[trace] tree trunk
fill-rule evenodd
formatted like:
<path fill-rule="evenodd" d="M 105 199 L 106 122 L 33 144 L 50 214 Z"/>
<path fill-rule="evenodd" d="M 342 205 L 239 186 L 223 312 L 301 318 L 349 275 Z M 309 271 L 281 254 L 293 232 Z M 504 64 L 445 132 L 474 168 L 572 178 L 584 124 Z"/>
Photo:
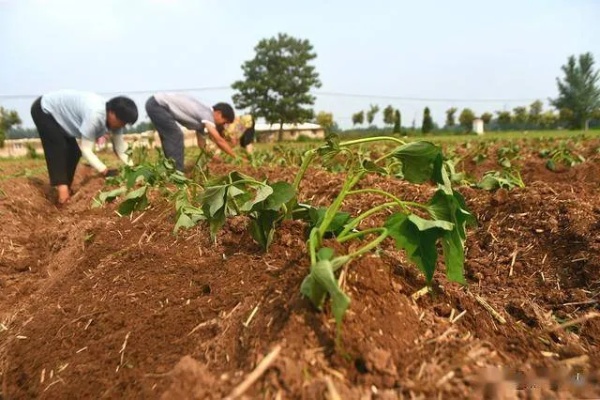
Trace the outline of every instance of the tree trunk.
<path fill-rule="evenodd" d="M 284 120 L 280 121 L 280 128 L 278 134 L 278 140 L 279 142 L 283 141 L 283 121 Z"/>
<path fill-rule="evenodd" d="M 589 118 L 586 118 L 584 121 L 584 131 L 588 131 L 589 129 Z"/>

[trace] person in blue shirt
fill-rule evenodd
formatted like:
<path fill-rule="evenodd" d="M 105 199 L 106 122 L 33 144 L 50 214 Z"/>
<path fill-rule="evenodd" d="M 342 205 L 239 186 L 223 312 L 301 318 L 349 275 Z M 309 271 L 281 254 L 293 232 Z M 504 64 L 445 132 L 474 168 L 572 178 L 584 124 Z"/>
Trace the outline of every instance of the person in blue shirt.
<path fill-rule="evenodd" d="M 125 152 L 127 148 L 124 141 L 121 129 L 126 125 L 135 123 L 138 118 L 137 105 L 129 98 L 120 95 L 107 101 L 96 93 L 70 90 L 62 90 L 43 95 L 34 102 L 31 109 L 31 114 L 39 134 L 44 152 L 51 185 L 56 187 L 58 194 L 58 203 L 62 205 L 68 201 L 71 195 L 71 187 L 77 166 L 81 156 L 85 157 L 91 166 L 104 176 L 116 175 L 116 170 L 109 170 L 93 151 L 96 140 L 112 132 L 113 149 L 123 163 L 132 164 Z"/>

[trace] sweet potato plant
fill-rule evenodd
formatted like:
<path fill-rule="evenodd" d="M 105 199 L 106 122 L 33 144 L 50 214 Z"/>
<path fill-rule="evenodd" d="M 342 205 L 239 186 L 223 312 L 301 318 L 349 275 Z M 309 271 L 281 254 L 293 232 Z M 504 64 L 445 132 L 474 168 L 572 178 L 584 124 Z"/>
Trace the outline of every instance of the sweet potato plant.
<path fill-rule="evenodd" d="M 175 203 L 176 215 L 174 233 L 202 222 L 207 224 L 213 241 L 228 217 L 240 215 L 248 217 L 250 233 L 256 242 L 267 252 L 279 224 L 286 219 L 302 219 L 308 224 L 307 255 L 310 260 L 310 268 L 299 290 L 318 308 L 322 309 L 328 298 L 339 330 L 351 299 L 339 286 L 335 274 L 341 268 L 374 249 L 387 238 L 393 239 L 397 248 L 404 250 L 409 258 L 424 274 L 429 284 L 432 280 L 438 260 L 437 244 L 441 242 L 447 275 L 451 281 L 463 283 L 464 246 L 467 226 L 474 224 L 476 220 L 466 207 L 464 199 L 452 186 L 453 164 L 444 159 L 440 148 L 432 143 L 424 141 L 408 143 L 393 137 L 374 137 L 341 142 L 338 136 L 330 135 L 322 146 L 306 151 L 301 159 L 302 163 L 293 183 L 260 181 L 235 171 L 221 177 L 211 177 L 203 166 L 197 166 L 194 180 L 174 170 L 172 163 L 159 156 L 158 162 L 152 163 L 146 161 L 134 167 L 124 167 L 121 176 L 113 182 L 121 187 L 101 194 L 95 199 L 95 205 L 99 206 L 120 196 L 125 196 L 118 209 L 119 214 L 125 215 L 149 207 L 148 192 L 154 189 Z M 307 170 L 310 165 L 335 167 L 346 171 L 346 178 L 337 196 L 329 206 L 317 208 L 299 201 L 297 193 Z M 423 204 L 404 200 L 386 191 L 375 188 L 356 189 L 357 184 L 368 174 L 378 174 L 416 184 L 434 184 L 436 189 L 429 201 Z M 352 215 L 342 210 L 342 204 L 347 197 L 366 193 L 377 194 L 382 201 L 357 215 Z M 331 237 L 340 243 L 360 240 L 360 248 L 347 254 L 336 254 L 333 249 L 324 245 L 325 237 Z M 374 159 L 362 147 L 391 141 L 396 147 Z M 374 228 L 361 229 L 362 222 L 382 212 L 389 215 L 382 225 Z"/>

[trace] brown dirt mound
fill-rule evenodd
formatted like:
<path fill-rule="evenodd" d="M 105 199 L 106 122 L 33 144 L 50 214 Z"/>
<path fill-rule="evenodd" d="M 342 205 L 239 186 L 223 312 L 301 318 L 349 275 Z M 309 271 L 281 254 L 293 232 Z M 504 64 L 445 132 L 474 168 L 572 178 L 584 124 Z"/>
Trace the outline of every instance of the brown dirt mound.
<path fill-rule="evenodd" d="M 298 222 L 284 222 L 267 254 L 252 241 L 243 218 L 230 219 L 214 244 L 203 225 L 172 236 L 174 209 L 161 201 L 131 218 L 117 218 L 112 207 L 90 210 L 91 197 L 103 184 L 83 169 L 78 173 L 79 191 L 67 208 L 58 211 L 48 199 L 49 191 L 43 182 L 18 178 L 2 181 L 0 252 L 0 367 L 3 398 L 147 398 L 182 399 L 225 398 L 279 345 L 282 351 L 246 393 L 253 398 L 323 398 L 337 393 L 343 398 L 473 398 L 474 390 L 503 392 L 505 396 L 538 395 L 548 398 L 599 396 L 600 319 L 595 317 L 600 289 L 600 217 L 598 185 L 598 161 L 592 160 L 560 174 L 570 178 L 559 179 L 535 160 L 527 158 L 522 171 L 527 188 L 490 193 L 465 187 L 460 189 L 480 224 L 468 234 L 466 271 L 469 287 L 463 288 L 446 280 L 441 262 L 432 294 L 414 295 L 426 284 L 423 277 L 388 240 L 375 252 L 351 264 L 345 272 L 345 287 L 352 300 L 339 343 L 335 343 L 335 325 L 329 309 L 319 314 L 298 291 L 310 264 L 305 249 L 305 226 Z M 311 169 L 299 196 L 315 204 L 329 204 L 341 185 L 344 176 Z M 406 200 L 424 201 L 433 189 L 370 175 L 361 185 L 383 188 Z M 293 180 L 294 169 L 266 168 L 244 172 L 274 180 Z M 343 207 L 354 213 L 380 200 L 375 195 L 352 197 Z M 520 386 L 503 386 L 498 374 L 483 372 L 485 367 L 502 367 Z M 547 387 L 533 379 L 542 375 L 541 368 L 564 372 L 562 379 L 549 379 Z M 212 173 L 227 172 L 227 164 L 213 164 Z M 585 377 L 587 384 L 578 386 L 573 376 Z M 561 323 L 579 319 L 579 323 L 560 328 Z"/>

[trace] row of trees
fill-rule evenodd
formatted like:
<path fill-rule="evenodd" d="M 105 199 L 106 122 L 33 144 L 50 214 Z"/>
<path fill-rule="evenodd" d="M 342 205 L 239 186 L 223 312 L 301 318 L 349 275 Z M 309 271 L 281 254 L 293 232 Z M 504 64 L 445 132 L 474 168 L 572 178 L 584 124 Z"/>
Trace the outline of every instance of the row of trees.
<path fill-rule="evenodd" d="M 458 109 L 454 107 L 446 110 L 446 118 L 444 126 L 445 130 L 450 130 L 458 128 L 469 131 L 475 118 L 480 118 L 489 129 L 504 130 L 543 129 L 551 129 L 560 126 L 570 127 L 573 122 L 573 115 L 567 110 L 562 110 L 558 113 L 552 110 L 543 111 L 543 101 L 537 100 L 528 106 L 519 106 L 512 109 L 512 111 L 506 110 L 492 112 L 484 112 L 478 116 L 469 108 L 464 108 L 459 115 L 457 125 L 456 113 Z"/>
<path fill-rule="evenodd" d="M 386 127 L 393 127 L 393 133 L 399 133 L 401 128 L 401 114 L 398 109 L 394 109 L 392 105 L 389 105 L 383 109 L 383 121 Z M 373 125 L 376 116 L 380 110 L 379 105 L 370 105 L 369 110 L 365 111 L 362 110 L 352 115 L 352 121 L 353 125 L 363 125 L 366 121 L 370 127 Z"/>
<path fill-rule="evenodd" d="M 306 40 L 297 39 L 281 33 L 277 37 L 261 40 L 255 48 L 256 56 L 242 65 L 244 79 L 235 82 L 232 86 L 237 92 L 233 97 L 236 107 L 249 110 L 258 117 L 262 117 L 269 123 L 280 123 L 287 122 L 296 123 L 311 120 L 314 116 L 312 107 L 316 98 L 309 91 L 322 85 L 314 66 L 309 63 L 316 59 L 316 55 L 311 44 Z M 550 100 L 551 105 L 556 108 L 557 112 L 551 110 L 543 111 L 543 103 L 539 100 L 532 103 L 529 107 L 519 106 L 510 111 L 485 112 L 479 116 L 490 129 L 521 129 L 552 128 L 561 124 L 566 127 L 578 129 L 587 129 L 590 119 L 599 117 L 600 101 L 599 71 L 594 69 L 594 60 L 591 53 L 581 54 L 577 59 L 573 56 L 569 57 L 567 64 L 562 67 L 564 78 L 557 78 L 558 97 Z M 353 126 L 366 124 L 370 126 L 374 123 L 376 115 L 381 111 L 380 106 L 371 104 L 369 109 L 356 112 L 352 116 Z M 383 121 L 386 126 L 395 126 L 394 132 L 400 132 L 401 116 L 399 111 L 389 105 L 383 109 Z M 464 108 L 458 116 L 459 127 L 467 131 L 471 129 L 473 121 L 477 116 L 470 108 Z M 427 106 L 423 112 L 422 131 L 428 133 L 436 128 L 430 110 Z M 456 108 L 447 109 L 445 128 L 456 128 Z M 316 120 L 325 120 L 325 127 L 333 126 L 323 114 Z"/>

